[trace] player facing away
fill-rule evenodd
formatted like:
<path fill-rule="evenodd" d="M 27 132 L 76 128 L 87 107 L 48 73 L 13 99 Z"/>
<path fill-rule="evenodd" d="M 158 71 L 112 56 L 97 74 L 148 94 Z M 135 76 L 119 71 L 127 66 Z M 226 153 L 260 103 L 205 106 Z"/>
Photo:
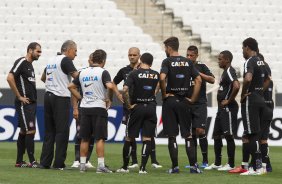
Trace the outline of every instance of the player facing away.
<path fill-rule="evenodd" d="M 20 127 L 20 131 L 18 136 L 17 145 L 17 157 L 15 167 L 31 167 L 35 168 L 39 166 L 34 157 L 34 136 L 36 132 L 35 119 L 36 119 L 37 97 L 36 85 L 35 74 L 34 69 L 32 64 L 34 60 L 38 60 L 41 55 L 41 45 L 35 42 L 33 42 L 28 45 L 27 49 L 27 53 L 25 57 L 22 57 L 16 60 L 14 64 L 7 77 L 7 81 L 11 89 L 16 96 L 15 101 L 15 107 L 18 117 L 18 127 Z M 28 164 L 23 160 L 23 156 L 25 152 L 26 149 L 29 159 L 30 163 Z"/>
<path fill-rule="evenodd" d="M 147 174 L 146 167 L 147 162 L 152 150 L 152 145 L 151 141 L 154 136 L 157 122 L 156 107 L 156 92 L 158 91 L 159 79 L 159 73 L 155 71 L 150 68 L 153 62 L 153 56 L 148 53 L 144 53 L 140 58 L 140 66 L 137 70 L 133 70 L 128 76 L 125 82 L 123 90 L 124 92 L 124 100 L 125 104 L 130 111 L 126 129 L 126 136 L 123 149 L 123 166 L 116 171 L 119 173 L 129 173 L 128 167 L 131 143 L 133 139 L 138 138 L 141 129 L 142 139 L 143 143 L 141 153 L 141 165 L 139 170 L 139 174 Z M 133 90 L 129 95 L 129 89 Z"/>
<path fill-rule="evenodd" d="M 262 174 L 262 171 L 260 158 L 259 137 L 263 121 L 262 117 L 265 104 L 264 100 L 263 91 L 265 84 L 270 80 L 263 61 L 262 62 L 258 56 L 257 58 L 258 49 L 258 45 L 257 41 L 253 38 L 248 38 L 243 41 L 243 55 L 246 60 L 244 67 L 243 84 L 241 96 L 241 109 L 244 131 L 242 139 L 243 143 L 242 149 L 243 155 L 243 160 L 241 168 L 249 171 L 240 174 L 242 175 L 258 175 Z M 252 158 L 250 168 L 248 168 L 249 154 Z"/>
<path fill-rule="evenodd" d="M 207 170 L 216 169 L 220 171 L 228 171 L 234 169 L 235 149 L 234 135 L 237 131 L 237 124 L 238 104 L 235 99 L 238 92 L 240 88 L 240 84 L 237 78 L 235 69 L 231 65 L 233 57 L 232 52 L 225 50 L 220 53 L 218 57 L 218 61 L 219 67 L 224 70 L 222 74 L 220 79 L 219 88 L 217 93 L 218 109 L 215 121 L 213 134 L 214 144 L 215 162 L 209 166 L 204 169 Z M 227 145 L 227 150 L 228 160 L 227 164 L 223 166 L 221 165 L 222 157 L 221 153 L 223 144 L 222 141 L 222 135 L 226 139 Z"/>
<path fill-rule="evenodd" d="M 168 170 L 168 173 L 179 173 L 178 158 L 178 148 L 176 138 L 179 134 L 179 127 L 181 135 L 185 140 L 185 146 L 187 155 L 191 166 L 190 171 L 192 173 L 201 173 L 196 162 L 195 151 L 195 147 L 194 142 L 192 138 L 192 124 L 190 114 L 191 104 L 196 101 L 200 90 L 202 80 L 192 61 L 191 61 L 186 58 L 179 55 L 178 50 L 179 46 L 179 42 L 177 37 L 171 37 L 164 41 L 165 50 L 167 58 L 163 60 L 161 68 L 160 77 L 160 86 L 162 94 L 163 101 L 162 110 L 162 116 L 164 132 L 168 137 L 168 147 L 170 156 L 172 163 L 171 169 Z M 190 81 L 191 77 L 195 83 L 192 96 L 188 99 L 188 94 L 190 87 Z"/>
<path fill-rule="evenodd" d="M 206 88 L 206 84 L 207 82 L 211 84 L 215 83 L 215 78 L 208 67 L 203 63 L 201 61 L 197 61 L 198 55 L 198 49 L 196 46 L 192 45 L 187 48 L 187 58 L 192 61 L 195 67 L 198 71 L 200 75 L 202 80 L 200 92 L 199 97 L 197 101 L 191 105 L 192 130 L 192 136 L 194 141 L 196 154 L 196 162 L 197 160 L 197 138 L 199 138 L 199 142 L 203 158 L 201 167 L 204 168 L 208 166 L 208 143 L 206 133 L 205 131 L 207 119 L 207 105 Z M 193 86 L 190 88 L 189 97 L 192 95 L 194 83 L 193 79 L 191 77 L 191 81 L 190 85 Z M 191 166 L 186 166 L 187 169 Z"/>
<path fill-rule="evenodd" d="M 92 52 L 92 60 L 89 61 L 90 67 L 82 70 L 77 78 L 76 78 L 70 83 L 68 87 L 74 97 L 81 101 L 80 108 L 81 106 L 81 119 L 80 134 L 81 138 L 80 153 L 80 172 L 86 172 L 86 161 L 88 153 L 89 143 L 92 135 L 96 141 L 96 151 L 98 159 L 98 163 L 96 173 L 113 173 L 110 169 L 105 166 L 104 159 L 104 145 L 108 135 L 107 131 L 108 117 L 107 109 L 110 107 L 112 100 L 110 97 L 109 92 L 111 90 L 115 92 L 115 95 L 119 93 L 116 87 L 112 84 L 110 75 L 108 71 L 103 68 L 105 64 L 106 60 L 106 52 L 100 49 Z M 80 87 L 82 91 L 82 97 L 76 88 Z"/>
<path fill-rule="evenodd" d="M 120 69 L 115 77 L 114 76 L 113 83 L 116 85 L 123 81 L 125 82 L 129 73 L 135 69 L 138 69 L 140 66 L 139 60 L 140 58 L 140 52 L 139 48 L 135 47 L 131 47 L 128 51 L 128 57 L 130 64 Z M 131 165 L 128 166 L 129 169 L 137 168 L 139 167 L 137 157 L 137 146 L 135 138 L 132 140 L 130 148 L 131 148 L 131 157 L 132 161 Z M 153 136 L 151 140 L 152 146 L 152 151 L 150 156 L 151 158 L 152 167 L 155 168 L 160 168 L 162 167 L 159 163 L 156 158 L 156 148 L 155 139 Z M 130 112 L 125 105 L 124 103 L 123 106 L 123 116 L 122 123 L 126 125 Z M 131 93 L 131 90 L 129 90 L 129 93 Z"/>

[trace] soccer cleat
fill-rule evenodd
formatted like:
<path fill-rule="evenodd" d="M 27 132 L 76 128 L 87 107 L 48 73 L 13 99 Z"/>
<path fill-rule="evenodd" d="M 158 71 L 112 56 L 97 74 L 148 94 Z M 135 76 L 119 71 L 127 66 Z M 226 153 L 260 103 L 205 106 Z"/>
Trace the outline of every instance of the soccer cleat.
<path fill-rule="evenodd" d="M 86 172 L 86 164 L 85 163 L 81 163 L 80 166 L 80 172 L 82 173 Z"/>
<path fill-rule="evenodd" d="M 71 167 L 74 168 L 78 168 L 80 166 L 80 162 L 78 161 L 74 161 Z"/>
<path fill-rule="evenodd" d="M 233 173 L 237 174 L 235 173 L 243 173 L 249 171 L 245 169 L 244 169 L 240 166 L 238 167 L 237 167 L 233 169 L 228 171 L 228 172 L 233 174 Z"/>
<path fill-rule="evenodd" d="M 204 168 L 204 170 L 209 170 L 218 169 L 222 167 L 222 165 L 220 165 L 218 166 L 213 163 L 211 165 Z"/>
<path fill-rule="evenodd" d="M 152 163 L 152 168 L 162 168 L 162 164 L 161 166 L 157 161 L 156 163 Z"/>
<path fill-rule="evenodd" d="M 92 162 L 88 161 L 85 166 L 87 167 L 85 168 L 96 168 L 90 163 Z"/>
<path fill-rule="evenodd" d="M 119 168 L 121 169 L 116 170 L 117 173 L 129 173 L 129 169 Z"/>
<path fill-rule="evenodd" d="M 112 173 L 112 171 L 107 167 L 99 167 L 96 169 L 96 173 Z"/>
<path fill-rule="evenodd" d="M 179 172 L 179 167 L 177 165 L 177 167 L 169 169 L 168 172 L 170 174 L 178 174 Z"/>
<path fill-rule="evenodd" d="M 204 168 L 205 168 L 209 166 L 207 162 L 203 162 L 201 166 L 199 167 Z"/>
<path fill-rule="evenodd" d="M 228 164 L 224 165 L 224 166 L 217 169 L 219 171 L 229 171 L 235 168 L 233 167 L 232 167 Z"/>
<path fill-rule="evenodd" d="M 186 165 L 185 168 L 191 168 L 191 166 L 190 165 Z"/>
<path fill-rule="evenodd" d="M 148 174 L 146 170 L 139 170 L 139 174 Z"/>
<path fill-rule="evenodd" d="M 250 167 L 248 171 L 247 169 L 247 171 L 240 174 L 240 175 L 244 176 L 251 175 L 257 175 L 257 172 L 252 169 L 254 168 Z"/>
<path fill-rule="evenodd" d="M 28 164 L 28 167 L 31 168 L 39 168 L 40 166 L 40 164 L 38 162 L 34 161 L 32 163 Z"/>
<path fill-rule="evenodd" d="M 16 162 L 15 167 L 23 168 L 28 167 L 28 164 L 24 161 L 19 162 L 21 163 L 17 163 Z"/>
<path fill-rule="evenodd" d="M 266 167 L 266 171 L 268 172 L 272 172 L 272 167 L 270 166 L 271 167 Z"/>
<path fill-rule="evenodd" d="M 197 174 L 203 173 L 202 172 L 199 168 L 198 164 L 193 165 L 195 166 L 190 167 L 190 173 Z"/>
<path fill-rule="evenodd" d="M 267 172 L 265 168 L 261 168 L 256 170 L 256 175 L 262 175 L 267 174 Z"/>
<path fill-rule="evenodd" d="M 139 166 L 136 162 L 135 164 L 133 164 L 127 167 L 130 169 L 139 168 Z"/>

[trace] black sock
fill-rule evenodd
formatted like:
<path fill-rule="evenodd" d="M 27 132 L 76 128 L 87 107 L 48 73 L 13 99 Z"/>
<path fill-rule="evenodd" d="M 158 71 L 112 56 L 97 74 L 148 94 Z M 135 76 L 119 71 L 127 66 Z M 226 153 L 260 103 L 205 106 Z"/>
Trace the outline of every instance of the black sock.
<path fill-rule="evenodd" d="M 220 138 L 218 139 L 214 139 L 214 144 L 215 160 L 215 165 L 219 166 L 220 165 L 221 165 L 222 156 L 221 152 L 222 154 L 222 145 L 223 147 L 222 139 Z"/>
<path fill-rule="evenodd" d="M 31 163 L 35 161 L 34 154 L 34 134 L 26 134 L 25 141 L 26 148 L 30 163 Z"/>
<path fill-rule="evenodd" d="M 86 163 L 89 161 L 93 150 L 95 138 L 91 137 L 89 144 L 88 155 L 87 156 Z"/>
<path fill-rule="evenodd" d="M 168 142 L 168 147 L 170 156 L 172 163 L 172 168 L 174 168 L 178 166 L 178 146 L 176 140 L 176 138 L 174 137 L 169 137 Z"/>
<path fill-rule="evenodd" d="M 190 166 L 195 166 L 196 162 L 195 153 L 195 149 L 194 140 L 191 138 L 186 138 L 185 141 L 186 154 L 187 154 L 189 160 Z"/>
<path fill-rule="evenodd" d="M 260 144 L 261 155 L 262 157 L 262 162 L 267 164 L 269 162 L 268 149 L 268 144 L 267 143 L 265 144 Z"/>
<path fill-rule="evenodd" d="M 203 135 L 199 135 L 199 143 L 201 148 L 203 159 L 203 163 L 208 163 L 208 143 L 206 135 L 205 134 Z"/>
<path fill-rule="evenodd" d="M 133 141 L 131 143 L 131 152 L 132 164 L 137 164 L 138 163 L 137 158 L 137 146 L 136 141 L 134 138 Z"/>
<path fill-rule="evenodd" d="M 126 170 L 127 170 L 128 165 L 130 157 L 131 151 L 131 142 L 127 141 L 124 142 L 123 151 L 123 166 L 122 168 Z"/>
<path fill-rule="evenodd" d="M 197 163 L 197 147 L 198 143 L 197 140 L 197 136 L 196 135 L 192 135 L 193 141 L 194 141 L 195 149 L 195 159 Z"/>
<path fill-rule="evenodd" d="M 152 148 L 151 147 L 151 141 L 147 140 L 148 141 L 143 141 L 142 149 L 141 154 L 142 157 L 141 162 L 140 170 L 143 171 L 147 170 L 146 169 L 146 166 L 149 156 L 151 153 Z"/>
<path fill-rule="evenodd" d="M 227 144 L 227 148 L 228 160 L 228 164 L 231 165 L 229 166 L 233 168 L 235 165 L 234 166 L 235 151 L 235 144 L 234 140 L 231 136 L 227 136 L 226 138 Z"/>
<path fill-rule="evenodd" d="M 151 163 L 158 163 L 156 159 L 156 148 L 155 139 L 153 136 L 151 139 L 151 155 L 150 153 L 151 159 Z"/>
<path fill-rule="evenodd" d="M 249 162 L 250 152 L 249 143 L 243 143 L 242 148 L 242 157 L 243 155 L 242 161 L 248 163 Z"/>
<path fill-rule="evenodd" d="M 23 161 L 23 156 L 25 152 L 25 136 L 24 134 L 20 134 L 19 132 L 17 143 L 17 158 L 16 163 L 19 163 Z"/>
<path fill-rule="evenodd" d="M 75 161 L 80 161 L 80 147 L 81 139 L 77 137 L 76 136 L 75 143 Z"/>
<path fill-rule="evenodd" d="M 250 135 L 249 137 L 249 141 L 250 151 L 252 157 L 251 162 L 252 167 L 253 167 L 255 171 L 256 169 L 261 167 L 261 165 L 259 165 L 258 160 L 259 158 L 260 160 L 260 151 L 258 142 L 257 137 L 257 136 L 255 133 L 254 135 Z"/>

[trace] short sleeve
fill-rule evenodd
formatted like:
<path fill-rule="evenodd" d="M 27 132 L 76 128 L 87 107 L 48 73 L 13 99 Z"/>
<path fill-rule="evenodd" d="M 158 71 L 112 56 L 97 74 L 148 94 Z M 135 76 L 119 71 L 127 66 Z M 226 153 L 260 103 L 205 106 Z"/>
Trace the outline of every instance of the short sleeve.
<path fill-rule="evenodd" d="M 244 65 L 244 71 L 245 75 L 247 73 L 252 73 L 253 75 L 254 71 L 254 68 L 253 63 L 255 62 L 249 61 L 252 59 L 250 59 L 246 61 Z"/>
<path fill-rule="evenodd" d="M 22 70 L 22 68 L 24 60 L 20 59 L 21 60 L 16 61 L 13 66 L 11 70 L 10 69 L 10 73 L 13 73 L 15 77 L 16 76 L 19 76 L 21 74 Z"/>
<path fill-rule="evenodd" d="M 72 60 L 67 57 L 64 57 L 62 60 L 61 65 L 62 71 L 67 75 L 68 75 L 76 71 L 77 71 L 74 65 Z"/>
<path fill-rule="evenodd" d="M 102 81 L 105 87 L 107 85 L 105 84 L 111 82 L 111 78 L 109 72 L 106 70 L 104 70 L 102 74 Z"/>
<path fill-rule="evenodd" d="M 79 78 L 80 76 L 80 72 L 79 75 L 75 78 L 74 78 L 72 82 L 77 86 L 81 86 Z"/>
<path fill-rule="evenodd" d="M 169 65 L 168 67 L 169 63 L 169 62 L 166 58 L 165 60 L 163 60 L 161 67 L 160 73 L 164 73 L 167 74 L 168 72 Z"/>
<path fill-rule="evenodd" d="M 202 64 L 203 69 L 203 73 L 206 75 L 214 77 L 214 76 L 211 72 L 209 68 L 204 64 Z"/>
<path fill-rule="evenodd" d="M 120 69 L 117 74 L 114 78 L 113 81 L 116 85 L 120 83 L 123 79 L 123 74 L 122 69 Z"/>
<path fill-rule="evenodd" d="M 236 71 L 234 68 L 228 68 L 227 71 L 228 78 L 230 81 L 231 82 L 238 80 L 237 78 Z"/>

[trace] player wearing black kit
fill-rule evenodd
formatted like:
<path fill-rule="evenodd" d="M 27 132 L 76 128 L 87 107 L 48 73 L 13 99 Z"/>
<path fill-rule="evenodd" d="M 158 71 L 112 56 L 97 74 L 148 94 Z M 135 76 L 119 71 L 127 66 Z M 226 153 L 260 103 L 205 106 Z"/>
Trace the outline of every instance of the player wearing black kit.
<path fill-rule="evenodd" d="M 252 38 L 248 38 L 243 41 L 243 55 L 246 60 L 244 67 L 244 76 L 241 98 L 241 110 L 244 128 L 243 145 L 243 157 L 242 168 L 247 169 L 248 164 L 249 154 L 252 156 L 251 163 L 252 169 L 250 169 L 246 172 L 240 175 L 258 175 L 262 174 L 261 164 L 259 161 L 260 155 L 259 142 L 259 136 L 261 129 L 263 121 L 262 117 L 265 104 L 263 95 L 264 83 L 268 83 L 266 82 L 269 81 L 269 75 L 265 69 L 265 65 L 263 61 L 257 56 L 258 48 L 258 44 L 256 40 Z"/>
<path fill-rule="evenodd" d="M 131 47 L 128 52 L 128 56 L 130 63 L 130 64 L 125 67 L 121 68 L 116 75 L 113 80 L 114 84 L 118 84 L 122 81 L 126 81 L 127 77 L 131 71 L 138 68 L 140 64 L 139 61 L 140 56 L 140 52 L 139 48 L 133 47 Z M 136 141 L 134 138 L 131 143 L 131 155 L 132 161 L 131 165 L 128 166 L 128 168 L 137 168 L 138 166 L 137 153 L 137 146 Z M 162 167 L 159 163 L 156 158 L 156 148 L 155 139 L 153 136 L 151 140 L 152 144 L 151 161 L 153 169 L 154 168 L 158 168 Z M 123 106 L 123 116 L 122 123 L 126 125 L 128 119 L 129 113 L 130 112 L 125 105 L 124 103 Z M 130 92 L 128 93 L 131 93 L 131 90 L 129 90 Z"/>
<path fill-rule="evenodd" d="M 195 147 L 194 142 L 192 138 L 192 134 L 191 130 L 192 128 L 190 112 L 190 104 L 196 102 L 198 93 L 200 92 L 201 78 L 192 61 L 188 60 L 187 58 L 183 57 L 178 54 L 179 42 L 177 37 L 171 37 L 164 41 L 166 55 L 169 56 L 162 63 L 160 77 L 160 85 L 163 99 L 162 114 L 164 132 L 168 137 L 168 147 L 172 164 L 172 168 L 167 172 L 172 173 L 179 173 L 178 160 L 178 148 L 176 140 L 176 136 L 178 136 L 180 127 L 181 136 L 185 139 L 185 146 L 187 155 L 191 166 L 189 171 L 192 173 L 201 173 L 196 162 L 195 153 Z M 195 83 L 192 96 L 188 99 L 188 94 L 190 87 L 190 81 L 191 77 Z"/>
<path fill-rule="evenodd" d="M 132 71 L 125 82 L 123 90 L 124 92 L 124 101 L 127 107 L 130 111 L 126 129 L 126 136 L 123 149 L 123 166 L 116 172 L 123 173 L 129 173 L 128 167 L 131 143 L 133 139 L 139 137 L 140 130 L 142 130 L 142 138 L 143 144 L 141 152 L 142 157 L 140 169 L 138 174 L 147 174 L 146 168 L 147 160 L 151 153 L 152 147 L 151 138 L 155 135 L 155 131 L 157 122 L 156 107 L 156 91 L 159 81 L 159 73 L 155 71 L 150 69 L 153 61 L 153 57 L 150 53 L 145 53 L 140 57 L 141 63 L 139 69 Z M 129 95 L 129 90 L 130 88 L 132 91 Z"/>
<path fill-rule="evenodd" d="M 18 136 L 17 145 L 17 158 L 16 162 L 15 167 L 37 167 L 40 165 L 35 161 L 34 154 L 34 137 L 36 130 L 35 124 L 37 103 L 37 98 L 36 85 L 35 74 L 32 62 L 39 59 L 41 55 L 41 45 L 35 42 L 33 42 L 28 45 L 27 49 L 27 53 L 25 57 L 22 57 L 16 60 L 9 74 L 8 75 L 7 80 L 11 89 L 14 93 L 16 97 L 15 100 L 15 107 L 18 117 L 18 127 L 20 127 L 20 131 Z M 23 156 L 25 152 L 26 148 L 30 163 L 29 165 L 23 160 Z"/>
<path fill-rule="evenodd" d="M 73 63 L 73 59 L 76 57 L 77 47 L 76 43 L 71 40 L 66 40 L 62 45 L 61 49 L 61 53 L 54 57 L 49 60 L 46 67 L 41 79 L 45 84 L 46 88 L 46 92 L 44 98 L 44 117 L 45 133 L 43 143 L 41 156 L 40 160 L 41 168 L 47 169 L 51 166 L 54 155 L 54 142 L 56 145 L 55 158 L 53 164 L 53 168 L 62 170 L 66 166 L 65 163 L 67 152 L 69 133 L 70 111 L 71 105 L 70 99 L 71 95 L 67 87 L 71 80 L 71 77 L 76 77 L 78 73 Z"/>
<path fill-rule="evenodd" d="M 218 106 L 218 110 L 215 121 L 213 134 L 214 142 L 215 163 L 214 163 L 204 169 L 207 170 L 216 169 L 220 171 L 228 171 L 234 168 L 235 146 L 234 138 L 234 134 L 236 134 L 237 130 L 237 124 L 238 104 L 235 99 L 240 87 L 240 84 L 237 78 L 235 69 L 231 65 L 233 57 L 232 52 L 225 50 L 220 53 L 218 57 L 219 65 L 220 68 L 224 69 L 220 79 L 219 87 L 217 95 Z M 221 162 L 221 153 L 223 144 L 222 143 L 222 136 L 224 136 L 227 143 L 227 147 L 228 163 L 222 167 Z"/>
<path fill-rule="evenodd" d="M 208 144 L 207 137 L 205 131 L 206 124 L 207 118 L 207 107 L 206 86 L 206 82 L 213 84 L 215 81 L 214 76 L 209 69 L 205 64 L 199 61 L 197 61 L 198 55 L 198 49 L 197 47 L 193 45 L 188 47 L 187 52 L 187 58 L 193 62 L 195 67 L 198 71 L 200 75 L 202 80 L 200 92 L 198 100 L 191 106 L 192 128 L 193 140 L 194 140 L 196 155 L 196 162 L 197 160 L 197 137 L 198 137 L 203 158 L 201 167 L 204 168 L 208 166 Z M 190 88 L 189 97 L 192 95 L 194 82 L 192 78 L 191 79 L 191 83 L 192 88 Z M 191 166 L 187 166 L 185 167 L 189 167 Z"/>
<path fill-rule="evenodd" d="M 262 117 L 263 121 L 261 129 L 261 134 L 259 138 L 260 140 L 260 148 L 262 160 L 262 164 L 263 172 L 272 172 L 272 167 L 270 161 L 269 154 L 268 141 L 270 125 L 273 117 L 273 113 L 274 105 L 272 97 L 273 89 L 273 81 L 269 79 L 269 84 L 265 85 L 264 88 L 264 96 L 265 104 Z M 263 55 L 259 53 L 258 56 L 262 61 L 264 61 L 266 69 L 270 77 L 271 77 L 271 70 L 269 66 L 265 61 Z"/>
<path fill-rule="evenodd" d="M 80 153 L 80 172 L 86 172 L 86 161 L 88 153 L 89 143 L 92 136 L 96 139 L 96 151 L 98 159 L 97 169 L 96 172 L 99 173 L 113 173 L 105 166 L 104 159 L 104 145 L 108 135 L 107 131 L 108 117 L 107 109 L 109 109 L 111 104 L 112 100 L 109 94 L 108 90 L 111 90 L 118 94 L 117 88 L 112 84 L 110 75 L 108 71 L 103 68 L 105 64 L 106 60 L 106 52 L 102 50 L 97 50 L 92 53 L 92 59 L 89 61 L 90 67 L 84 69 L 80 72 L 78 77 L 74 79 L 72 83 L 70 83 L 68 87 L 74 97 L 81 101 L 80 105 L 81 111 L 81 119 L 80 134 L 81 138 Z M 82 91 L 82 97 L 77 89 L 79 87 Z"/>

